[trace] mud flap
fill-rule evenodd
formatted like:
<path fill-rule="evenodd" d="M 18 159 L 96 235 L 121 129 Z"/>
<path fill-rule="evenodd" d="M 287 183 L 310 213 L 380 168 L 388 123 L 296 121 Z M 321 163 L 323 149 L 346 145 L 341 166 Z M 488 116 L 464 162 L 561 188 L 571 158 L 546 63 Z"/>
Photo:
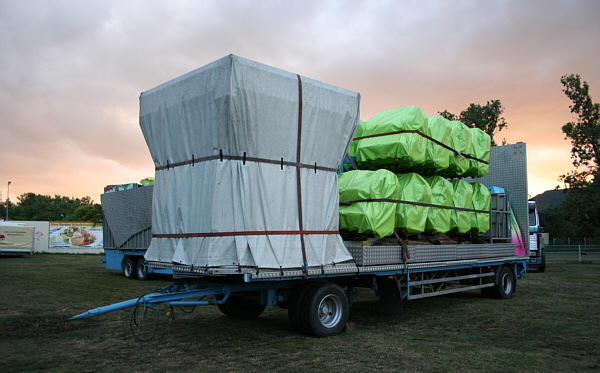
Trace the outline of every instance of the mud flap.
<path fill-rule="evenodd" d="M 392 276 L 385 277 L 377 276 L 376 278 L 377 290 L 377 294 L 379 297 L 379 312 L 388 314 L 401 315 L 403 312 L 403 303 L 400 285 L 397 279 Z"/>

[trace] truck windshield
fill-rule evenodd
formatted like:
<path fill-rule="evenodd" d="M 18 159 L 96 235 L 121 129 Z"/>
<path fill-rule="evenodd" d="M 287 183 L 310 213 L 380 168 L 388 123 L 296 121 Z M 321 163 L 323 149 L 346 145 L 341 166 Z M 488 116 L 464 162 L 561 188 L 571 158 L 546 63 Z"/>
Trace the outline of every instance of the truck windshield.
<path fill-rule="evenodd" d="M 531 209 L 529 209 L 529 226 L 537 226 L 537 216 L 535 208 Z"/>

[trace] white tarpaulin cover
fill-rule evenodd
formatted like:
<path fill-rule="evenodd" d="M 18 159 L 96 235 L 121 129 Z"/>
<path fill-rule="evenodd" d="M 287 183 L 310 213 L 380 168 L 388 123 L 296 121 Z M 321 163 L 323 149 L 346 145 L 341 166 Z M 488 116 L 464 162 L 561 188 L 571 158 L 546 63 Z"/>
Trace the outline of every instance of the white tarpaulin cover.
<path fill-rule="evenodd" d="M 360 94 L 235 56 L 230 55 L 141 94 L 140 99 L 140 124 L 156 168 L 152 217 L 153 238 L 145 257 L 149 261 L 209 267 L 246 266 L 264 268 L 295 268 L 320 266 L 352 260 L 338 233 L 338 199 L 337 170 L 358 126 Z"/>

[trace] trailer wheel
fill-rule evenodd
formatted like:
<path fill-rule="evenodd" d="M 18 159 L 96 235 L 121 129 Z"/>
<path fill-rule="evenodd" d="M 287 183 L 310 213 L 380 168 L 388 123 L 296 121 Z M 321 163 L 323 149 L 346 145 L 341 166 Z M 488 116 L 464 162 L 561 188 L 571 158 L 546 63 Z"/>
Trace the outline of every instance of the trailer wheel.
<path fill-rule="evenodd" d="M 306 294 L 311 287 L 316 285 L 311 283 L 312 284 L 306 284 L 303 286 L 299 286 L 293 289 L 288 299 L 288 317 L 292 326 L 292 328 L 298 332 L 304 333 L 308 333 L 308 330 L 305 329 L 307 322 L 303 316 L 306 316 L 306 312 L 302 313 L 302 305 Z M 321 286 L 318 283 L 317 286 Z"/>
<path fill-rule="evenodd" d="M 347 296 L 345 292 L 339 285 L 331 283 L 324 283 L 310 287 L 303 298 L 301 309 L 302 317 L 300 317 L 301 322 L 305 323 L 304 331 L 312 335 L 318 337 L 325 337 L 337 335 L 344 330 L 348 318 L 349 310 L 349 304 Z"/>
<path fill-rule="evenodd" d="M 493 298 L 500 299 L 511 299 L 515 290 L 516 282 L 515 277 L 512 270 L 507 266 L 503 266 L 498 269 L 496 279 L 495 286 L 491 288 L 491 294 Z"/>
<path fill-rule="evenodd" d="M 494 298 L 493 293 L 493 287 L 487 287 L 485 288 L 481 288 L 481 293 L 484 298 Z"/>
<path fill-rule="evenodd" d="M 131 279 L 135 279 L 136 277 L 136 269 L 135 271 L 136 266 L 135 261 L 131 258 L 127 258 L 124 260 L 123 267 L 123 272 L 126 278 Z"/>
<path fill-rule="evenodd" d="M 149 276 L 148 273 L 147 267 L 144 265 L 145 261 L 143 258 L 137 261 L 136 268 L 136 274 L 138 279 L 142 281 L 143 281 L 147 280 Z"/>
<path fill-rule="evenodd" d="M 250 319 L 260 317 L 266 306 L 261 304 L 257 299 L 236 295 L 230 295 L 228 299 L 223 304 L 219 304 L 218 307 L 221 312 L 227 316 L 239 319 Z"/>

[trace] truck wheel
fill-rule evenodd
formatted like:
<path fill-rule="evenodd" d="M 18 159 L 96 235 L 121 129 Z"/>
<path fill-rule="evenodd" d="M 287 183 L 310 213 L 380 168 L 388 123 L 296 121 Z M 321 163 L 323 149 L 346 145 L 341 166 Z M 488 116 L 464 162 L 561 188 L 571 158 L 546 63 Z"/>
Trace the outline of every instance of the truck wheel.
<path fill-rule="evenodd" d="M 240 319 L 250 319 L 260 317 L 266 306 L 261 304 L 257 299 L 245 297 L 237 295 L 230 295 L 228 299 L 222 304 L 218 305 L 219 310 L 224 314 L 230 317 Z"/>
<path fill-rule="evenodd" d="M 123 264 L 123 272 L 126 278 L 131 279 L 135 279 L 136 277 L 136 272 L 135 270 L 136 266 L 135 261 L 131 258 L 126 258 Z"/>
<path fill-rule="evenodd" d="M 545 260 L 546 256 L 545 251 L 542 255 L 541 263 L 538 267 L 538 272 L 545 272 Z"/>
<path fill-rule="evenodd" d="M 304 320 L 305 326 L 304 330 L 310 334 L 317 337 L 325 337 L 337 335 L 344 330 L 348 318 L 349 310 L 349 304 L 347 296 L 345 292 L 339 285 L 331 283 L 324 283 L 310 287 L 304 297 L 301 308 L 303 315 L 300 319 Z"/>
<path fill-rule="evenodd" d="M 137 261 L 136 270 L 136 274 L 138 279 L 142 281 L 143 281 L 147 280 L 149 276 L 148 273 L 147 267 L 144 265 L 145 261 L 143 258 Z"/>
<path fill-rule="evenodd" d="M 484 298 L 494 298 L 493 292 L 494 288 L 492 287 L 488 287 L 484 288 L 481 288 L 481 293 Z"/>
<path fill-rule="evenodd" d="M 302 318 L 307 314 L 302 312 L 302 304 L 305 298 L 305 295 L 310 288 L 316 284 L 310 283 L 303 286 L 299 286 L 293 289 L 291 293 L 288 298 L 288 317 L 292 326 L 292 328 L 298 332 L 304 333 L 308 333 L 308 330 L 305 329 L 307 322 Z"/>
<path fill-rule="evenodd" d="M 508 299 L 512 298 L 515 288 L 516 284 L 515 277 L 511 269 L 507 266 L 502 266 L 498 270 L 496 278 L 496 285 L 490 289 L 493 289 L 492 293 L 494 298 L 501 299 Z"/>

